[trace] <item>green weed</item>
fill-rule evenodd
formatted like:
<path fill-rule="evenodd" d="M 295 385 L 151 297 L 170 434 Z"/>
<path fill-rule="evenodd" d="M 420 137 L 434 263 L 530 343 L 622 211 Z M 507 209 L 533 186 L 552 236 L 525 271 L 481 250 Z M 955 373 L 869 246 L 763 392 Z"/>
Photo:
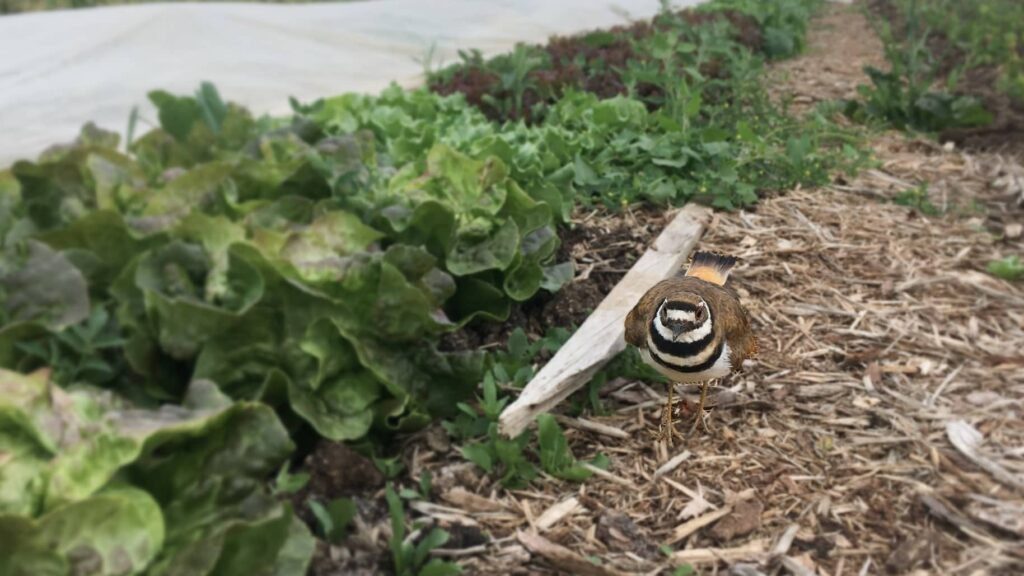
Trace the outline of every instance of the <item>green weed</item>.
<path fill-rule="evenodd" d="M 385 494 L 391 522 L 392 533 L 389 542 L 395 576 L 445 576 L 461 574 L 461 568 L 456 564 L 436 558 L 430 559 L 429 555 L 431 551 L 444 545 L 450 537 L 446 531 L 436 527 L 432 528 L 415 543 L 408 540 L 405 523 L 405 514 L 401 499 L 389 484 Z"/>
<path fill-rule="evenodd" d="M 937 216 L 942 214 L 942 210 L 933 204 L 930 200 L 928 194 L 928 188 L 925 183 L 915 188 L 905 190 L 898 193 L 893 197 L 893 202 L 897 204 L 913 208 L 925 215 L 930 216 Z"/>
<path fill-rule="evenodd" d="M 41 364 L 53 368 L 53 381 L 66 385 L 86 380 L 96 384 L 103 384 L 111 381 L 119 374 L 118 361 L 108 353 L 125 346 L 126 340 L 119 335 L 117 325 L 103 306 L 96 306 L 92 310 L 88 318 L 80 323 L 53 334 L 51 339 L 40 341 L 18 342 L 16 347 L 30 358 Z"/>
<path fill-rule="evenodd" d="M 423 470 L 420 476 L 415 489 L 407 488 L 400 489 L 399 495 L 404 499 L 409 500 L 420 500 L 427 501 L 430 499 L 432 491 L 432 477 L 428 471 Z"/>
<path fill-rule="evenodd" d="M 310 478 L 309 474 L 304 472 L 292 473 L 289 470 L 289 463 L 286 462 L 280 469 L 275 479 L 273 489 L 273 494 L 284 495 L 288 495 L 296 493 L 306 486 Z"/>
<path fill-rule="evenodd" d="M 987 267 L 989 273 L 1004 280 L 1013 281 L 1024 279 L 1024 263 L 1015 254 L 1001 259 L 990 262 Z"/>
<path fill-rule="evenodd" d="M 517 331 L 510 336 L 506 352 L 497 352 L 492 368 L 484 376 L 476 407 L 463 402 L 458 405 L 459 413 L 455 418 L 441 423 L 447 432 L 462 443 L 461 454 L 489 474 L 495 474 L 504 486 L 514 488 L 523 487 L 536 478 L 539 472 L 535 462 L 539 462 L 540 468 L 550 475 L 567 480 L 579 481 L 587 478 L 592 474 L 575 459 L 562 432 L 553 416 L 545 414 L 538 417 L 537 450 L 531 449 L 532 434 L 528 431 L 511 440 L 498 433 L 498 417 L 511 398 L 500 394 L 499 384 L 512 385 L 508 378 L 509 372 L 525 379 L 528 373 L 532 378 L 532 367 L 528 372 L 524 372 L 536 354 L 543 350 L 554 352 L 568 336 L 568 331 L 557 329 L 550 332 L 544 337 L 530 344 L 524 333 Z M 599 456 L 589 463 L 599 467 L 607 467 L 607 458 Z"/>
<path fill-rule="evenodd" d="M 308 500 L 307 504 L 314 515 L 319 529 L 319 535 L 329 543 L 336 544 L 342 542 L 347 533 L 348 526 L 357 514 L 356 504 L 349 498 L 338 498 L 329 502 L 326 506 L 315 500 Z"/>
<path fill-rule="evenodd" d="M 959 96 L 931 89 L 936 79 L 935 64 L 929 45 L 929 30 L 923 26 L 917 0 L 910 0 L 904 3 L 905 8 L 903 29 L 896 34 L 887 22 L 877 22 L 876 28 L 885 45 L 885 54 L 891 68 L 885 72 L 869 65 L 864 69 L 873 84 L 857 87 L 862 100 L 845 102 L 845 111 L 848 116 L 862 122 L 872 121 L 885 123 L 899 129 L 934 132 L 949 128 L 980 126 L 992 122 L 992 116 L 977 99 L 970 96 Z"/>
<path fill-rule="evenodd" d="M 1024 8 L 1024 4 L 1016 0 L 976 0 L 968 3 L 955 0 L 928 0 L 913 7 L 930 29 L 939 34 L 951 44 L 956 53 L 944 55 L 951 60 L 955 59 L 955 67 L 950 75 L 950 89 L 956 88 L 958 80 L 964 77 L 968 69 L 983 67 L 993 67 L 998 73 L 997 88 L 1018 101 L 1024 101 Z M 896 4 L 906 13 L 911 7 L 906 0 Z"/>
<path fill-rule="evenodd" d="M 684 564 L 680 566 L 677 566 L 673 572 L 673 576 L 691 576 L 696 573 L 696 572 L 692 565 L 688 564 Z"/>

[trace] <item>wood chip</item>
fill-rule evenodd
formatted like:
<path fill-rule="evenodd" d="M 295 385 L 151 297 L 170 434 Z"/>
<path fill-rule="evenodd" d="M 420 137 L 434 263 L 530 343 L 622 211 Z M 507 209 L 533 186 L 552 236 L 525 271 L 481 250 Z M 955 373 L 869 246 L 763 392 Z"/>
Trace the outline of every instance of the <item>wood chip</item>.
<path fill-rule="evenodd" d="M 954 447 L 975 464 L 989 473 L 998 481 L 1017 490 L 1024 491 L 1024 479 L 1017 475 L 1013 474 L 996 461 L 982 454 L 980 450 L 983 439 L 982 434 L 975 428 L 963 420 L 948 422 L 946 428 L 947 436 Z"/>
<path fill-rule="evenodd" d="M 441 494 L 441 498 L 454 506 L 470 512 L 493 512 L 506 510 L 506 508 L 500 501 L 475 494 L 461 487 L 455 487 Z"/>
<path fill-rule="evenodd" d="M 538 530 L 545 531 L 569 516 L 583 509 L 576 497 L 570 497 L 548 508 L 536 519 L 535 524 Z"/>
<path fill-rule="evenodd" d="M 794 576 L 816 576 L 816 571 L 806 566 L 795 558 L 789 557 L 782 557 L 781 563 L 788 573 Z"/>
<path fill-rule="evenodd" d="M 671 545 L 681 541 L 702 528 L 711 524 L 730 513 L 733 508 L 729 505 L 719 509 L 690 520 L 676 527 L 670 539 L 666 541 L 666 544 Z"/>
<path fill-rule="evenodd" d="M 556 420 L 563 425 L 576 428 L 619 439 L 629 439 L 631 435 L 620 428 L 589 420 L 578 418 L 573 418 L 562 415 L 555 415 Z"/>
<path fill-rule="evenodd" d="M 556 568 L 564 573 L 585 576 L 626 576 L 624 573 L 607 566 L 596 565 L 582 556 L 563 546 L 554 543 L 536 533 L 528 531 L 519 531 L 516 535 L 519 542 L 528 550 L 535 555 L 541 556 Z"/>
<path fill-rule="evenodd" d="M 680 551 L 673 553 L 671 558 L 674 563 L 705 564 L 721 562 L 731 563 L 736 562 L 763 562 L 767 557 L 766 549 L 767 543 L 762 539 L 756 539 L 737 547 L 731 548 L 699 548 Z"/>
<path fill-rule="evenodd" d="M 672 471 L 692 455 L 688 449 L 683 451 L 670 459 L 657 469 L 653 475 L 653 479 L 658 479 L 664 475 Z"/>
<path fill-rule="evenodd" d="M 790 524 L 779 538 L 770 553 L 774 556 L 781 556 L 787 554 L 800 528 L 799 524 Z"/>
<path fill-rule="evenodd" d="M 761 527 L 761 516 L 764 510 L 764 504 L 759 500 L 754 499 L 741 501 L 733 505 L 731 512 L 714 525 L 709 532 L 710 536 L 721 542 L 726 542 L 738 537 L 745 536 Z"/>
<path fill-rule="evenodd" d="M 595 475 L 602 478 L 621 485 L 634 490 L 638 489 L 634 483 L 626 479 L 605 470 L 584 462 L 581 465 Z"/>

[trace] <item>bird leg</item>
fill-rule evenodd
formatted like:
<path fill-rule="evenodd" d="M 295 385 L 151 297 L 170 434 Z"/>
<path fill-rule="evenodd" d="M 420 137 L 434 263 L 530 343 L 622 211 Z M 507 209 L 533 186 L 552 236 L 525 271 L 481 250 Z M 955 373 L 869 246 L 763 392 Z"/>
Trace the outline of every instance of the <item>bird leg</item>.
<path fill-rule="evenodd" d="M 668 446 L 672 446 L 674 437 L 683 438 L 682 434 L 676 430 L 673 421 L 673 394 L 675 386 L 675 382 L 670 382 L 668 385 L 667 402 L 663 410 L 661 428 L 658 435 L 658 440 L 667 440 Z"/>
<path fill-rule="evenodd" d="M 696 413 L 696 417 L 693 425 L 690 431 L 691 435 L 695 432 L 699 424 L 701 424 L 705 432 L 709 432 L 706 420 L 705 421 L 704 408 L 709 384 L 708 380 L 700 383 L 700 398 Z"/>

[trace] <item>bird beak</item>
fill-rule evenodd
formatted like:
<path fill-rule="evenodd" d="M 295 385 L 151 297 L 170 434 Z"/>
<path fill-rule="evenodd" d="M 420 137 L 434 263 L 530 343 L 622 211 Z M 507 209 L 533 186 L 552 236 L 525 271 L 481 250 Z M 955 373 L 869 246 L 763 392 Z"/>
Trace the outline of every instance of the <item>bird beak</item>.
<path fill-rule="evenodd" d="M 677 340 L 682 333 L 686 331 L 685 325 L 681 324 L 675 324 L 672 328 L 673 340 Z"/>

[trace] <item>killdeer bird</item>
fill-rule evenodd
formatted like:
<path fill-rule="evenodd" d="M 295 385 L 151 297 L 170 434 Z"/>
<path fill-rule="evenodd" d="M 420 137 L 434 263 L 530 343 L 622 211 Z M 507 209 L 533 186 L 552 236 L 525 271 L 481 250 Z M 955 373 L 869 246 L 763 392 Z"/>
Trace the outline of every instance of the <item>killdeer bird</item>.
<path fill-rule="evenodd" d="M 701 423 L 707 429 L 703 411 L 709 380 L 726 376 L 740 367 L 743 361 L 757 354 L 757 341 L 751 330 L 749 318 L 737 295 L 727 283 L 730 271 L 736 262 L 736 258 L 705 252 L 696 252 L 684 276 L 678 275 L 660 282 L 647 291 L 627 316 L 625 322 L 625 338 L 628 344 L 637 347 L 644 361 L 669 379 L 668 398 L 663 414 L 661 436 L 667 434 L 669 445 L 676 433 L 672 420 L 673 391 L 676 384 L 682 382 L 700 382 L 700 401 L 692 431 Z"/>

